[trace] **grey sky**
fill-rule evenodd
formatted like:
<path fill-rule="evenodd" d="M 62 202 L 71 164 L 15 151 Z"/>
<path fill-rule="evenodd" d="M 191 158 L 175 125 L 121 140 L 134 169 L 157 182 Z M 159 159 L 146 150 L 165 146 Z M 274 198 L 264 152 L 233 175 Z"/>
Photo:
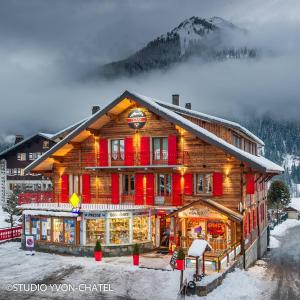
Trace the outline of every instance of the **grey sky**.
<path fill-rule="evenodd" d="M 1 0 L 0 5 L 0 136 L 17 133 L 29 134 L 35 131 L 54 131 L 89 114 L 91 105 L 98 104 L 103 105 L 117 96 L 125 89 L 132 89 L 144 94 L 169 100 L 172 93 L 179 92 L 183 98 L 192 102 L 194 107 L 205 112 L 237 117 L 245 111 L 260 113 L 270 112 L 278 117 L 297 118 L 300 107 L 300 88 L 298 82 L 300 66 L 300 2 L 296 0 L 193 0 L 188 1 L 170 0 L 123 0 L 98 1 L 72 0 L 58 0 L 54 1 L 30 0 L 25 1 L 9 0 Z M 121 79 L 113 82 L 79 83 L 75 79 L 79 77 L 87 70 L 106 62 L 123 58 L 145 45 L 148 41 L 166 32 L 193 15 L 201 17 L 220 16 L 249 31 L 246 40 L 237 40 L 237 44 L 252 46 L 272 52 L 252 63 L 235 61 L 202 65 L 193 61 L 187 65 L 174 68 L 167 73 L 155 72 L 132 79 Z"/>

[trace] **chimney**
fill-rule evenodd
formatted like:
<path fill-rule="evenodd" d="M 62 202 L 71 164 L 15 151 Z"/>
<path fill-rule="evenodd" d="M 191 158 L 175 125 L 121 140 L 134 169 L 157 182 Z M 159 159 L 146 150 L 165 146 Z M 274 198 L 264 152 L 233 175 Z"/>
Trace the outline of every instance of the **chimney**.
<path fill-rule="evenodd" d="M 100 106 L 93 106 L 92 109 L 92 114 L 94 114 L 100 110 Z"/>
<path fill-rule="evenodd" d="M 18 133 L 15 137 L 15 144 L 19 144 L 18 143 L 24 140 L 24 135 L 19 135 Z"/>
<path fill-rule="evenodd" d="M 186 109 L 191 109 L 191 103 L 186 103 L 185 106 Z"/>
<path fill-rule="evenodd" d="M 172 97 L 172 104 L 175 105 L 179 106 L 179 94 L 173 94 Z"/>

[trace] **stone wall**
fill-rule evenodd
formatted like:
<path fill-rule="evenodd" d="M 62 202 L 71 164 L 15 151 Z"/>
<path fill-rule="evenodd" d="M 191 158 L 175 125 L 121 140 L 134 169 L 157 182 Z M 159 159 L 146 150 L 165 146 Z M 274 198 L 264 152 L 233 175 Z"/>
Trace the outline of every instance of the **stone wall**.
<path fill-rule="evenodd" d="M 266 227 L 262 233 L 261 233 L 260 237 L 258 237 L 246 251 L 245 254 L 245 267 L 247 268 L 253 265 L 257 260 L 263 256 L 267 249 L 267 229 Z"/>
<path fill-rule="evenodd" d="M 65 254 L 77 256 L 84 256 L 93 257 L 94 247 L 90 246 L 72 245 L 63 245 L 43 243 L 35 243 L 35 250 L 38 251 L 61 254 Z M 133 245 L 124 245 L 120 246 L 102 246 L 103 257 L 109 257 L 122 256 L 131 255 L 133 250 Z M 151 242 L 145 243 L 140 243 L 140 249 L 141 253 L 147 252 L 153 249 L 153 246 Z M 25 243 L 22 243 L 22 248 L 25 249 Z"/>

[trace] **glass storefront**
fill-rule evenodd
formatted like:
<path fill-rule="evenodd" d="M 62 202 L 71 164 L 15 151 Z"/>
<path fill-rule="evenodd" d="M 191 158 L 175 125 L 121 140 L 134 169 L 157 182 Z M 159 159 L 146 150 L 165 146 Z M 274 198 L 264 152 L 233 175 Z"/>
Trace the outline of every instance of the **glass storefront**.
<path fill-rule="evenodd" d="M 51 241 L 51 218 L 42 218 L 40 219 L 41 225 L 41 240 L 47 241 Z"/>
<path fill-rule="evenodd" d="M 130 242 L 129 237 L 130 233 L 129 224 L 130 219 L 128 218 L 112 218 L 109 220 L 110 234 L 109 243 L 112 244 L 126 244 Z"/>
<path fill-rule="evenodd" d="M 133 216 L 133 242 L 143 242 L 148 240 L 148 227 L 149 217 L 147 216 Z"/>
<path fill-rule="evenodd" d="M 53 218 L 53 242 L 59 243 L 63 243 L 64 242 L 63 225 L 63 219 L 55 218 Z"/>
<path fill-rule="evenodd" d="M 40 240 L 40 219 L 38 218 L 32 218 L 31 221 L 32 222 L 31 225 L 31 233 L 34 237 L 35 240 Z"/>
<path fill-rule="evenodd" d="M 64 219 L 64 242 L 67 244 L 75 244 L 75 220 L 73 219 Z"/>
<path fill-rule="evenodd" d="M 103 244 L 105 243 L 106 235 L 106 223 L 104 218 L 100 218 L 102 219 L 90 219 L 86 221 L 86 244 L 89 245 L 95 245 L 97 240 L 100 240 L 101 244 Z"/>

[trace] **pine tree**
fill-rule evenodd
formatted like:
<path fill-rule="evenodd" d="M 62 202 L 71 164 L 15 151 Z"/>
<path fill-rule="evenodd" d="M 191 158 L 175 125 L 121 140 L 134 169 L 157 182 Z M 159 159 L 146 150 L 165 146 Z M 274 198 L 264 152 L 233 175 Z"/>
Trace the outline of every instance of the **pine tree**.
<path fill-rule="evenodd" d="M 10 224 L 10 227 L 14 227 L 20 219 L 21 213 L 21 211 L 17 208 L 18 202 L 18 195 L 14 190 L 9 196 L 6 202 L 3 203 L 2 207 L 3 211 L 7 213 L 10 216 L 4 221 Z"/>
<path fill-rule="evenodd" d="M 268 204 L 270 208 L 275 208 L 277 212 L 277 223 L 279 220 L 279 210 L 283 208 L 288 206 L 291 200 L 289 190 L 287 186 L 284 182 L 279 180 L 276 180 L 271 183 L 270 190 L 269 188 L 267 199 L 268 197 Z"/>

